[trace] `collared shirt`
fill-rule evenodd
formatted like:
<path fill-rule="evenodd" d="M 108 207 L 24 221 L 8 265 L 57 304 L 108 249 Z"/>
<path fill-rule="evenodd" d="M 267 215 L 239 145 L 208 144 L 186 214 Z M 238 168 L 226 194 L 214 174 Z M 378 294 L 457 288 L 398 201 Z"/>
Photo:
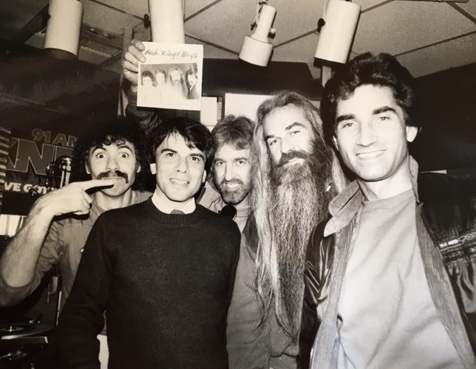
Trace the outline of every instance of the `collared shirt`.
<path fill-rule="evenodd" d="M 311 368 L 329 368 L 336 363 L 338 340 L 337 308 L 346 266 L 350 253 L 350 246 L 354 235 L 355 225 L 350 224 L 358 217 L 364 197 L 357 182 L 353 182 L 332 201 L 329 207 L 329 211 L 333 217 L 327 224 L 324 231 L 325 236 L 336 234 L 334 260 L 332 264 L 332 276 L 326 290 L 333 292 L 330 294 L 324 293 L 322 300 L 317 309 L 321 322 L 313 347 L 311 357 Z M 476 363 L 461 315 L 456 313 L 459 309 L 450 280 L 439 252 L 435 247 L 421 216 L 421 203 L 417 208 L 417 233 L 423 260 L 430 291 L 437 310 L 456 349 L 461 358 L 465 368 L 474 368 Z M 419 202 L 417 187 L 418 164 L 413 158 L 409 156 L 409 162 L 412 186 L 418 204 Z"/>
<path fill-rule="evenodd" d="M 364 195 L 360 189 L 358 182 L 354 181 L 348 186 L 336 197 L 332 200 L 329 206 L 329 211 L 332 217 L 327 224 L 324 231 L 324 235 L 325 237 L 338 232 L 344 228 L 354 217 L 361 207 L 362 203 L 365 199 Z M 416 197 L 417 203 L 419 203 L 417 184 L 418 170 L 418 163 L 410 155 L 409 160 L 410 173 L 412 182 L 412 187 Z"/>
<path fill-rule="evenodd" d="M 237 211 L 237 212 L 233 219 L 238 226 L 242 233 L 245 226 L 249 216 L 251 209 L 249 201 L 249 195 L 243 201 L 236 205 L 234 205 Z M 227 205 L 223 200 L 221 196 L 220 196 L 211 203 L 208 207 L 211 210 L 219 214 L 223 207 Z"/>
<path fill-rule="evenodd" d="M 159 196 L 156 189 L 152 197 L 152 201 L 155 206 L 159 210 L 164 213 L 169 214 L 174 210 L 179 210 L 186 214 L 189 214 L 195 211 L 196 207 L 195 199 L 193 197 L 189 199 L 182 203 L 178 204 L 174 206 L 171 204 L 162 200 Z"/>

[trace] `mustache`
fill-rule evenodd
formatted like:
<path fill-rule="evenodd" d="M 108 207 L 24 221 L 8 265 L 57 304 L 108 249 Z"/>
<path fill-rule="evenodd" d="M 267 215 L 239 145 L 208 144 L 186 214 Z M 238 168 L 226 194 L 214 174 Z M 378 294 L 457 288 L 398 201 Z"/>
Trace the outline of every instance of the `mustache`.
<path fill-rule="evenodd" d="M 281 157 L 279 162 L 276 165 L 277 169 L 284 166 L 292 160 L 295 159 L 302 159 L 306 160 L 309 156 L 309 154 L 303 151 L 293 150 L 288 151 L 290 152 L 284 153 L 283 153 Z"/>
<path fill-rule="evenodd" d="M 129 178 L 127 173 L 117 170 L 115 171 L 108 171 L 102 172 L 97 175 L 97 179 L 101 179 L 111 177 L 121 177 L 125 179 L 126 183 L 130 182 L 129 181 Z"/>
<path fill-rule="evenodd" d="M 241 185 L 245 184 L 239 179 L 235 178 L 231 180 L 227 180 L 223 179 L 220 183 L 220 185 L 231 184 L 237 184 Z"/>

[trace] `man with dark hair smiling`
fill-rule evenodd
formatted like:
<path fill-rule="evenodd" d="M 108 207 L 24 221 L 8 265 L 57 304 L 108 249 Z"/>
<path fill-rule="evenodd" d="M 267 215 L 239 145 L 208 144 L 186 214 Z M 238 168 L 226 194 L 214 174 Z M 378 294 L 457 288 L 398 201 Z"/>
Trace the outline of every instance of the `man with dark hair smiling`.
<path fill-rule="evenodd" d="M 377 368 L 475 368 L 476 328 L 475 308 L 476 302 L 476 237 L 476 181 L 432 173 L 418 174 L 418 164 L 409 154 L 408 143 L 414 141 L 420 126 L 415 91 L 415 81 L 408 71 L 391 55 L 365 53 L 353 59 L 330 79 L 325 88 L 321 105 L 326 136 L 356 179 L 333 200 L 329 207 L 332 218 L 317 228 L 311 236 L 308 251 L 304 313 L 306 323 L 303 327 L 301 354 L 307 357 L 314 335 L 304 331 L 317 331 L 311 362 L 312 369 Z"/>
<path fill-rule="evenodd" d="M 158 368 L 179 369 L 228 369 L 228 357 L 226 349 L 226 317 L 233 290 L 236 267 L 239 255 L 240 232 L 233 221 L 196 204 L 194 196 L 205 180 L 210 161 L 213 139 L 207 128 L 199 122 L 186 118 L 174 118 L 155 126 L 149 134 L 150 168 L 156 179 L 156 189 L 151 199 L 135 206 L 108 212 L 99 217 L 88 239 L 73 289 L 60 317 L 58 341 L 61 365 L 65 368 L 99 368 L 96 335 L 103 328 L 105 310 L 107 319 L 110 369 Z"/>

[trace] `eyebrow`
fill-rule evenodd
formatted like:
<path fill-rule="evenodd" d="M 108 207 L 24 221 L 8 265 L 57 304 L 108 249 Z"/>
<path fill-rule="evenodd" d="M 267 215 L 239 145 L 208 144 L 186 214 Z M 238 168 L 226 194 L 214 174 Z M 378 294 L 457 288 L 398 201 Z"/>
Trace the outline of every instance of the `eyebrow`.
<path fill-rule="evenodd" d="M 355 119 L 355 115 L 351 114 L 345 114 L 347 115 L 342 115 L 336 118 L 336 124 L 337 124 L 343 121 L 348 120 Z"/>
<path fill-rule="evenodd" d="M 396 114 L 396 110 L 393 108 L 388 106 L 385 106 L 374 109 L 372 112 L 372 115 L 376 115 L 387 112 L 392 112 Z M 342 115 L 336 118 L 336 124 L 337 124 L 343 121 L 348 120 L 355 119 L 355 115 L 353 114 L 344 114 L 346 115 Z"/>
<path fill-rule="evenodd" d="M 161 154 L 165 152 L 171 152 L 177 154 L 178 154 L 178 151 L 175 150 L 170 148 L 164 148 L 160 151 L 160 155 Z M 205 160 L 205 156 L 204 154 L 200 152 L 201 153 L 191 153 L 190 156 L 195 157 L 199 157 Z"/>
<path fill-rule="evenodd" d="M 129 151 L 133 151 L 133 147 L 132 149 L 127 143 L 118 144 L 114 143 L 111 143 L 110 145 L 100 144 L 102 145 L 97 145 L 92 149 L 92 153 L 93 152 L 97 150 L 105 150 L 106 148 L 107 147 L 111 145 L 116 145 L 119 149 L 124 148 L 131 150 Z"/>
<path fill-rule="evenodd" d="M 204 160 L 205 160 L 205 156 L 201 153 L 193 153 L 189 156 L 195 157 L 199 157 L 203 159 Z"/>
<path fill-rule="evenodd" d="M 162 148 L 160 151 L 160 153 L 166 152 L 166 151 L 170 152 L 177 153 L 177 151 L 170 148 Z"/>
<path fill-rule="evenodd" d="M 373 110 L 373 115 L 376 115 L 387 112 L 392 112 L 396 114 L 396 110 L 393 108 L 388 106 L 384 106 Z"/>
<path fill-rule="evenodd" d="M 299 122 L 294 122 L 286 127 L 285 130 L 288 131 L 294 128 L 295 127 L 300 127 L 308 129 L 307 128 L 304 124 L 303 124 Z M 267 135 L 266 137 L 265 135 L 265 140 L 268 140 L 269 138 L 273 138 L 276 136 L 274 135 Z"/>

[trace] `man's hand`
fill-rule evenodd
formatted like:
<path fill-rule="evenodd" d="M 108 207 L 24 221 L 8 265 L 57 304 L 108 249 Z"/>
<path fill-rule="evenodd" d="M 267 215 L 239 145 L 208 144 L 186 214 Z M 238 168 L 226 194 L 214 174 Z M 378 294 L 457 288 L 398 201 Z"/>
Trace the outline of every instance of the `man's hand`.
<path fill-rule="evenodd" d="M 112 187 L 117 181 L 117 179 L 96 179 L 82 182 L 73 182 L 61 188 L 48 193 L 39 198 L 35 207 L 39 209 L 39 211 L 52 217 L 70 213 L 81 215 L 88 214 L 91 206 L 92 200 L 91 196 L 87 192 L 88 190 L 103 187 Z"/>
<path fill-rule="evenodd" d="M 124 56 L 124 59 L 122 64 L 123 68 L 123 74 L 126 79 L 131 83 L 131 92 L 137 92 L 138 78 L 138 68 L 139 62 L 145 62 L 146 59 L 142 53 L 145 49 L 145 47 L 141 41 L 133 39 L 130 44 L 127 51 Z"/>

